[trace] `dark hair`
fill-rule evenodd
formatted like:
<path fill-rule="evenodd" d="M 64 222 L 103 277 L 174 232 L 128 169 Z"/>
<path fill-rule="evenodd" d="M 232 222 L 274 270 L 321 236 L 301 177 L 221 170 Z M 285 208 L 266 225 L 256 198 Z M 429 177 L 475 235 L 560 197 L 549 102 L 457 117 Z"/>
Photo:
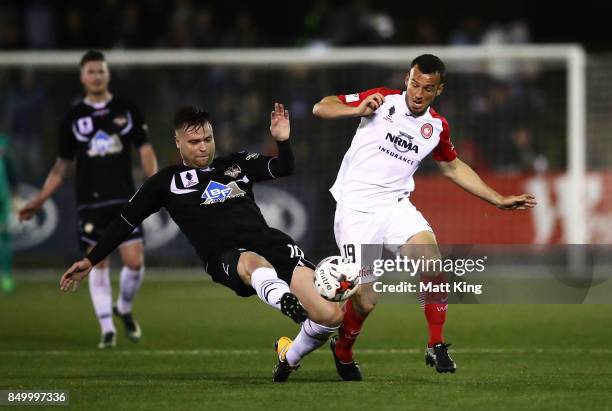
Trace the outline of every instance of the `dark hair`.
<path fill-rule="evenodd" d="M 439 73 L 440 77 L 440 83 L 444 83 L 445 77 L 446 68 L 444 64 L 441 59 L 434 55 L 430 54 L 424 54 L 415 58 L 412 62 L 410 68 L 412 69 L 413 67 L 418 65 L 420 71 L 425 74 Z"/>
<path fill-rule="evenodd" d="M 184 130 L 197 129 L 205 126 L 206 123 L 211 124 L 211 119 L 209 113 L 197 106 L 189 105 L 191 106 L 185 106 L 179 109 L 174 116 L 173 124 L 175 130 Z"/>
<path fill-rule="evenodd" d="M 87 63 L 93 61 L 106 61 L 103 53 L 99 51 L 95 50 L 88 50 L 82 57 L 80 61 L 80 67 L 82 67 Z"/>

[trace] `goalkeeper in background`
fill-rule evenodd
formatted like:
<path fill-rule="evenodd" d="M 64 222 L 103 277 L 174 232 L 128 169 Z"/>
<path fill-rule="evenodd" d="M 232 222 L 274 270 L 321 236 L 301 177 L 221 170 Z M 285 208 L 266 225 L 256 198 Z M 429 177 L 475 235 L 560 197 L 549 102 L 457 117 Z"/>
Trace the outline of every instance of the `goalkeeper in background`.
<path fill-rule="evenodd" d="M 12 207 L 11 206 L 12 195 L 16 193 L 16 180 L 14 170 L 15 170 L 10 151 L 8 135 L 0 134 L 0 274 L 1 285 L 4 292 L 8 293 L 14 290 L 14 283 L 11 272 L 12 264 L 12 252 L 9 228 L 9 224 Z"/>

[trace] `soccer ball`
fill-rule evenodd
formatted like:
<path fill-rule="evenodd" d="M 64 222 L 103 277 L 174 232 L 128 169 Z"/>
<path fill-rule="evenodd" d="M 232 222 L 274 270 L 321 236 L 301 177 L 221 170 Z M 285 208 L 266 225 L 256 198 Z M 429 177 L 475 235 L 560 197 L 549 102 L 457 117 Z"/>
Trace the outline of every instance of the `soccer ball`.
<path fill-rule="evenodd" d="M 359 266 L 340 256 L 331 256 L 322 260 L 317 266 L 315 270 L 314 285 L 321 296 L 327 300 L 336 302 L 346 300 L 356 292 L 359 286 Z"/>

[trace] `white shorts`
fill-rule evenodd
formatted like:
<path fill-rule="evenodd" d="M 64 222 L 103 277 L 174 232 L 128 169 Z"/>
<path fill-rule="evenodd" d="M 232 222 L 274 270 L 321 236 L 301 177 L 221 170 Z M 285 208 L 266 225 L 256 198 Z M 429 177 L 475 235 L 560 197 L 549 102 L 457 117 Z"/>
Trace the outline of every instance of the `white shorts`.
<path fill-rule="evenodd" d="M 408 197 L 374 213 L 369 213 L 357 211 L 338 204 L 336 208 L 334 224 L 335 239 L 342 256 L 351 259 L 361 267 L 361 283 L 369 283 L 375 281 L 378 277 L 372 274 L 372 264 L 375 259 L 380 259 L 383 251 L 383 244 L 390 251 L 395 254 L 398 246 L 403 244 L 414 235 L 423 231 L 434 232 L 427 221 L 408 199 Z M 362 249 L 362 245 L 371 245 L 366 247 Z"/>

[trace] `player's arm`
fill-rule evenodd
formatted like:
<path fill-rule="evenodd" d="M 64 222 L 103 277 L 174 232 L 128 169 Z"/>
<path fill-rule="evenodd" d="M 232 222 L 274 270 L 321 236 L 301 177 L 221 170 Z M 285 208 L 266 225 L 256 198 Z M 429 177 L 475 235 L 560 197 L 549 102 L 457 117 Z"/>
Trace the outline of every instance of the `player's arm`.
<path fill-rule="evenodd" d="M 34 199 L 19 210 L 19 217 L 20 221 L 31 219 L 60 186 L 72 167 L 77 150 L 77 143 L 72 128 L 72 120 L 69 112 L 60 124 L 58 136 L 59 138 L 59 150 L 58 157 L 54 165 L 50 171 L 41 190 Z"/>
<path fill-rule="evenodd" d="M 517 209 L 521 210 L 535 207 L 536 203 L 534 196 L 527 194 L 504 196 L 499 193 L 485 183 L 471 167 L 458 158 L 451 161 L 439 161 L 437 162 L 443 174 L 456 184 L 468 192 L 494 205 L 500 209 L 510 210 Z"/>
<path fill-rule="evenodd" d="M 150 177 L 158 172 L 158 165 L 155 151 L 150 143 L 146 143 L 142 145 L 138 148 L 139 153 L 142 167 L 147 177 Z"/>
<path fill-rule="evenodd" d="M 133 122 L 133 127 L 130 136 L 139 154 L 142 168 L 147 178 L 152 176 L 158 172 L 158 165 L 155 152 L 152 146 L 148 141 L 148 128 L 144 116 L 137 106 L 129 102 L 129 108 Z"/>
<path fill-rule="evenodd" d="M 270 131 L 272 138 L 277 142 L 278 155 L 275 157 L 266 156 L 258 153 L 251 153 L 243 152 L 238 154 L 240 165 L 246 175 L 256 181 L 263 181 L 291 175 L 294 169 L 294 157 L 290 142 L 290 122 L 289 113 L 281 103 L 275 103 L 274 109 L 271 113 L 270 126 Z"/>
<path fill-rule="evenodd" d="M 385 98 L 383 94 L 379 92 L 375 92 L 363 98 L 357 93 L 358 99 L 355 101 L 356 105 L 348 103 L 335 95 L 327 96 L 314 105 L 312 112 L 315 116 L 326 119 L 332 119 L 358 117 L 369 116 L 373 114 L 383 103 Z"/>
<path fill-rule="evenodd" d="M 55 164 L 50 171 L 41 190 L 34 199 L 27 203 L 24 207 L 19 210 L 19 217 L 20 221 L 31 219 L 40 209 L 45 203 L 61 185 L 64 179 L 68 173 L 73 163 L 73 162 L 60 157 L 56 160 Z"/>
<path fill-rule="evenodd" d="M 274 109 L 271 113 L 270 128 L 271 135 L 277 144 L 278 152 L 278 156 L 270 159 L 268 164 L 269 172 L 273 177 L 280 177 L 292 175 L 294 168 L 294 158 L 289 139 L 290 135 L 290 123 L 289 112 L 284 107 L 283 103 L 275 103 Z"/>
<path fill-rule="evenodd" d="M 73 264 L 62 276 L 60 282 L 60 287 L 62 291 L 75 290 L 79 282 L 85 278 L 94 266 L 104 259 L 124 241 L 125 241 L 135 228 L 141 224 L 144 219 L 161 208 L 165 200 L 164 192 L 162 188 L 167 186 L 167 182 L 163 175 L 158 174 L 148 179 L 108 227 L 100 240 L 85 258 Z"/>

